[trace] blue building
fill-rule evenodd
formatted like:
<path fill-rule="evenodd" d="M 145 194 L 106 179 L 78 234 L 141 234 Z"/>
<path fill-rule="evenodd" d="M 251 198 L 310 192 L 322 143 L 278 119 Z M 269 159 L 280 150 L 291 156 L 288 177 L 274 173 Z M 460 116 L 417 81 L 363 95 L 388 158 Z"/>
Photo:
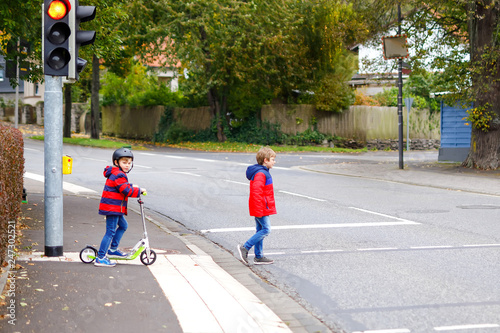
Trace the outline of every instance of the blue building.
<path fill-rule="evenodd" d="M 471 139 L 471 125 L 466 125 L 467 110 L 457 105 L 452 107 L 445 104 L 441 100 L 441 145 L 439 150 L 438 161 L 452 161 L 461 162 L 465 160 L 470 149 Z"/>

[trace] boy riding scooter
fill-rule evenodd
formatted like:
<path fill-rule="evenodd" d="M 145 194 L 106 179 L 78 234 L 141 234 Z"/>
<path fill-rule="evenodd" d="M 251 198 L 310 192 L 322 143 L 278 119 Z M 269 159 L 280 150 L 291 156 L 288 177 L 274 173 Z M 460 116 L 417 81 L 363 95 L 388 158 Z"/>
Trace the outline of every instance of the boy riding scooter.
<path fill-rule="evenodd" d="M 139 197 L 141 193 L 146 193 L 146 189 L 132 185 L 128 181 L 127 173 L 130 172 L 133 166 L 133 154 L 131 150 L 127 148 L 120 148 L 113 153 L 112 160 L 113 165 L 105 168 L 103 173 L 106 180 L 99 207 L 99 215 L 106 215 L 106 232 L 101 242 L 94 265 L 104 267 L 112 267 L 117 264 L 111 263 L 109 259 L 125 258 L 128 255 L 118 249 L 119 244 L 122 237 L 128 226 L 125 216 L 127 215 L 127 203 L 129 197 Z"/>

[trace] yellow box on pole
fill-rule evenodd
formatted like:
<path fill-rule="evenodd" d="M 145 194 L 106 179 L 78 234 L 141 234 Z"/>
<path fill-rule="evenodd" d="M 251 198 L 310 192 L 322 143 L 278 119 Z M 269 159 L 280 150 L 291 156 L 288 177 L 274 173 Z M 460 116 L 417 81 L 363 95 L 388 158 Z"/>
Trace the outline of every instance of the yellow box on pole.
<path fill-rule="evenodd" d="M 63 174 L 70 174 L 72 173 L 72 169 L 73 159 L 68 155 L 64 155 L 63 158 L 63 166 L 62 171 L 63 169 Z"/>

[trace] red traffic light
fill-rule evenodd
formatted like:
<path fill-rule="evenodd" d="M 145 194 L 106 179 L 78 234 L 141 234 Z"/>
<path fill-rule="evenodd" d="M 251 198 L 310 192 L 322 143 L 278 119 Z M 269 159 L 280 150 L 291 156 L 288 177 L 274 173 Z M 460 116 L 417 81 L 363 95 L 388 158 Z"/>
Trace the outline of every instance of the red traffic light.
<path fill-rule="evenodd" d="M 47 10 L 47 15 L 51 18 L 55 20 L 59 20 L 65 17 L 68 13 L 71 8 L 69 3 L 67 1 L 55 0 L 50 3 L 50 4 Z"/>

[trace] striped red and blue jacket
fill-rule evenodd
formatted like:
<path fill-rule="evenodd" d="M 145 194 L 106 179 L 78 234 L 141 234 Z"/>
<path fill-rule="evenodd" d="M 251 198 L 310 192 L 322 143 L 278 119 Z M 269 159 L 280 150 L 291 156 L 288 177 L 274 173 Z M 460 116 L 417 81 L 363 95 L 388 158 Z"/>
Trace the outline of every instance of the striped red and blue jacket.
<path fill-rule="evenodd" d="M 136 187 L 129 183 L 127 175 L 116 166 L 107 166 L 104 170 L 103 175 L 107 178 L 105 183 L 99 207 L 99 214 L 104 215 L 127 215 L 127 207 L 128 197 L 139 197 L 141 192 L 140 188 Z"/>

